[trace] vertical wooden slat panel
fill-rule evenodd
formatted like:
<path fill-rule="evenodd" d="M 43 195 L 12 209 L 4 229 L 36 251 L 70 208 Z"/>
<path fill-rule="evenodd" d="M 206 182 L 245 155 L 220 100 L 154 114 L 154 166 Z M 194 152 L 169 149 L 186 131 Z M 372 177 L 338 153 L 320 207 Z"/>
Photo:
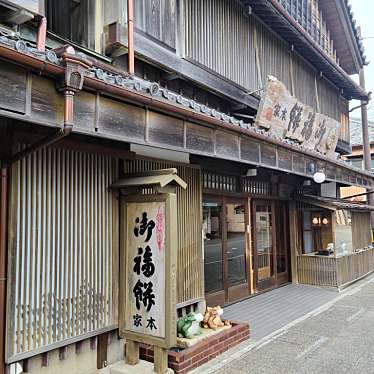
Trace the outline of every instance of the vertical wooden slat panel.
<path fill-rule="evenodd" d="M 252 67 L 249 61 L 254 61 L 254 55 L 253 40 L 251 36 L 251 29 L 252 17 L 247 17 L 241 6 L 237 3 L 232 1 L 229 2 L 221 0 L 206 0 L 202 1 L 184 0 L 184 23 L 186 28 L 185 33 L 185 41 L 186 55 L 190 58 L 204 65 L 223 76 L 244 87 L 250 89 L 254 89 L 258 88 L 258 82 L 254 74 L 249 74 L 249 71 Z M 206 35 L 210 36 L 208 39 Z"/>
<path fill-rule="evenodd" d="M 201 234 L 202 224 L 201 179 L 201 174 L 200 169 L 191 166 L 161 161 L 136 160 L 125 163 L 125 173 L 130 174 L 144 171 L 162 169 L 174 167 L 178 169 L 178 174 L 187 184 L 186 191 L 178 187 L 177 192 L 178 222 L 178 251 L 177 264 L 178 268 L 177 275 L 177 303 L 183 303 L 195 299 L 204 297 L 202 253 L 202 241 Z"/>
<path fill-rule="evenodd" d="M 112 276 L 114 264 L 112 260 L 119 257 L 112 253 L 118 251 L 118 243 L 111 238 L 118 229 L 113 227 L 119 221 L 113 214 L 118 215 L 118 211 L 113 209 L 117 202 L 112 191 L 107 187 L 117 179 L 116 162 L 112 157 L 59 148 L 47 148 L 34 153 L 13 165 L 12 173 L 12 188 L 11 193 L 16 199 L 12 211 L 12 235 L 9 235 L 11 254 L 11 271 L 8 275 L 10 280 L 10 304 L 15 306 L 8 309 L 8 333 L 7 360 L 14 360 L 21 354 L 28 354 L 52 344 L 61 343 L 86 332 L 100 332 L 104 328 L 115 328 L 117 314 L 113 311 L 115 294 L 111 292 L 117 279 Z"/>
<path fill-rule="evenodd" d="M 368 246 L 371 242 L 371 235 L 370 212 L 352 212 L 352 243 L 354 249 L 362 249 Z"/>

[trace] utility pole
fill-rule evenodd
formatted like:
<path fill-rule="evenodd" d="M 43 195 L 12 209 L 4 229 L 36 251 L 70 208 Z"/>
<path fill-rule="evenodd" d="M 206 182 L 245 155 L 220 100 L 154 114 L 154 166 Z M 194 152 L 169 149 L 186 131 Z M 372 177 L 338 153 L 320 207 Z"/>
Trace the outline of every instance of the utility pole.
<path fill-rule="evenodd" d="M 371 160 L 370 143 L 368 122 L 367 103 L 366 101 L 361 101 L 361 110 L 362 132 L 362 138 L 363 154 L 364 166 L 365 170 L 371 172 Z M 359 72 L 359 77 L 360 85 L 365 91 L 365 80 L 364 67 L 362 67 Z M 368 202 L 370 205 L 374 205 L 374 198 L 373 193 L 368 194 Z M 372 211 L 371 216 L 371 227 L 373 232 L 374 226 L 374 214 Z"/>
<path fill-rule="evenodd" d="M 367 102 L 361 100 L 361 111 L 362 129 L 363 151 L 363 155 L 365 170 L 371 171 L 371 163 L 370 144 L 368 124 Z M 362 67 L 359 72 L 359 77 L 360 85 L 365 91 L 365 80 L 364 67 Z"/>

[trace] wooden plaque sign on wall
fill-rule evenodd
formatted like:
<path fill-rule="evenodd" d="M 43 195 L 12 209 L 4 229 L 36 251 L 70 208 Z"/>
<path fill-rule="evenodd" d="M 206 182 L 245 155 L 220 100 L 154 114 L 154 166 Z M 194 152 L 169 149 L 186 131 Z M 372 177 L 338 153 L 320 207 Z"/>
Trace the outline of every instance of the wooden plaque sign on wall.
<path fill-rule="evenodd" d="M 121 272 L 124 277 L 121 283 L 124 290 L 122 304 L 125 310 L 121 314 L 121 334 L 127 338 L 133 341 L 151 344 L 163 348 L 169 348 L 176 343 L 176 217 L 176 194 L 160 194 L 158 195 L 137 195 L 128 197 L 124 203 L 124 242 L 122 268 Z"/>
<path fill-rule="evenodd" d="M 274 138 L 283 139 L 287 138 L 300 144 L 306 149 L 314 150 L 331 158 L 336 158 L 335 152 L 340 132 L 340 123 L 336 120 L 322 114 L 318 113 L 312 108 L 298 101 L 287 89 L 284 84 L 272 76 L 268 76 L 265 91 L 261 98 L 256 120 L 256 126 L 267 130 Z"/>

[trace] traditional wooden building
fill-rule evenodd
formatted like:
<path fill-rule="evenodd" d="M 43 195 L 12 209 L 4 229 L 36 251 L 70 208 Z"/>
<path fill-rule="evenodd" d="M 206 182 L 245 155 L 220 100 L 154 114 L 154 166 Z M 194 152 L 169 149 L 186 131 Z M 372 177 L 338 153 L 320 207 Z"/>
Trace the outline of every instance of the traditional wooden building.
<path fill-rule="evenodd" d="M 123 248 L 123 216 L 120 191 L 110 188 L 120 178 L 173 167 L 188 187 L 177 191 L 177 313 L 204 308 L 205 303 L 223 305 L 291 281 L 324 285 L 321 266 L 336 270 L 336 263 L 345 261 L 342 269 L 328 285 L 344 285 L 374 269 L 367 216 L 372 206 L 342 206 L 338 193 L 340 186 L 374 187 L 373 175 L 343 162 L 339 156 L 350 153 L 348 109 L 349 99 L 368 100 L 368 94 L 349 76 L 362 70 L 366 60 L 347 0 L 203 0 L 79 0 L 49 0 L 0 1 L 0 158 L 1 162 L 0 289 L 0 374 L 18 362 L 29 373 L 69 372 L 89 373 L 123 357 L 123 343 L 117 339 L 120 309 L 118 295 L 122 288 L 119 272 Z M 349 221 L 339 211 L 351 211 L 351 241 L 340 251 L 337 227 Z M 355 258 L 355 250 L 363 250 L 365 267 L 360 273 L 349 273 L 352 262 L 343 258 L 347 250 Z M 354 224 L 354 215 L 365 225 Z M 321 264 L 315 264 L 325 251 Z M 312 269 L 307 262 L 315 261 Z"/>

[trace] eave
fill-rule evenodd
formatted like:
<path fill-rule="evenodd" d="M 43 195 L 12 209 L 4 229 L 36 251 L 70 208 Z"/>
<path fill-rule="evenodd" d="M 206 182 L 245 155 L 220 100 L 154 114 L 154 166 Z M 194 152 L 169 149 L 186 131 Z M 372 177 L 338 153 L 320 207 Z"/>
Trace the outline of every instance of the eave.
<path fill-rule="evenodd" d="M 346 0 L 326 0 L 320 2 L 319 6 L 325 20 L 329 26 L 334 42 L 334 46 L 337 51 L 341 65 L 348 74 L 358 74 L 360 68 L 362 68 L 366 63 L 364 52 L 351 10 L 350 6 Z"/>
<path fill-rule="evenodd" d="M 85 72 L 84 84 L 83 88 L 92 93 L 101 94 L 113 98 L 118 102 L 130 103 L 139 108 L 145 108 L 190 122 L 194 125 L 212 129 L 214 133 L 211 137 L 212 141 L 217 142 L 217 133 L 222 137 L 234 139 L 236 153 L 232 155 L 227 153 L 216 155 L 217 146 L 214 142 L 213 152 L 201 151 L 204 155 L 237 161 L 303 176 L 308 178 L 312 177 L 307 166 L 310 162 L 327 171 L 327 180 L 345 184 L 357 184 L 365 187 L 374 186 L 374 178 L 370 173 L 353 167 L 341 161 L 329 158 L 315 151 L 308 150 L 299 145 L 288 141 L 284 141 L 274 138 L 265 131 L 252 126 L 239 120 L 163 88 L 156 83 L 147 81 L 125 73 L 121 74 L 111 71 L 109 64 L 104 71 L 104 63 L 100 68 L 90 61 L 94 65 Z M 35 71 L 42 75 L 46 74 L 58 80 L 64 72 L 66 68 L 53 51 L 40 52 L 21 41 L 8 40 L 7 45 L 3 45 L 4 39 L 0 41 L 0 57 Z M 56 127 L 60 127 L 59 123 L 44 122 L 38 117 L 26 116 L 18 113 L 1 111 L 6 117 Z M 256 160 L 243 158 L 241 144 L 246 142 L 247 151 L 249 147 L 257 146 Z M 120 137 L 116 135 L 111 136 L 95 132 L 81 130 L 83 134 L 108 137 L 115 140 L 129 141 L 133 138 Z M 183 146 L 169 148 L 185 152 L 191 152 L 187 147 L 186 130 L 184 130 Z M 281 166 L 281 157 L 290 156 L 290 166 Z M 136 139 L 139 144 L 144 144 L 145 133 Z M 269 150 L 273 153 L 275 158 L 271 155 L 271 160 L 266 160 L 266 154 Z"/>
<path fill-rule="evenodd" d="M 320 72 L 337 87 L 342 91 L 343 96 L 349 99 L 367 100 L 368 96 L 367 92 L 351 79 L 349 75 L 338 65 L 333 60 L 312 38 L 282 6 L 277 0 L 247 0 L 245 3 L 251 6 L 254 13 L 292 46 L 299 53 L 306 59 Z"/>

